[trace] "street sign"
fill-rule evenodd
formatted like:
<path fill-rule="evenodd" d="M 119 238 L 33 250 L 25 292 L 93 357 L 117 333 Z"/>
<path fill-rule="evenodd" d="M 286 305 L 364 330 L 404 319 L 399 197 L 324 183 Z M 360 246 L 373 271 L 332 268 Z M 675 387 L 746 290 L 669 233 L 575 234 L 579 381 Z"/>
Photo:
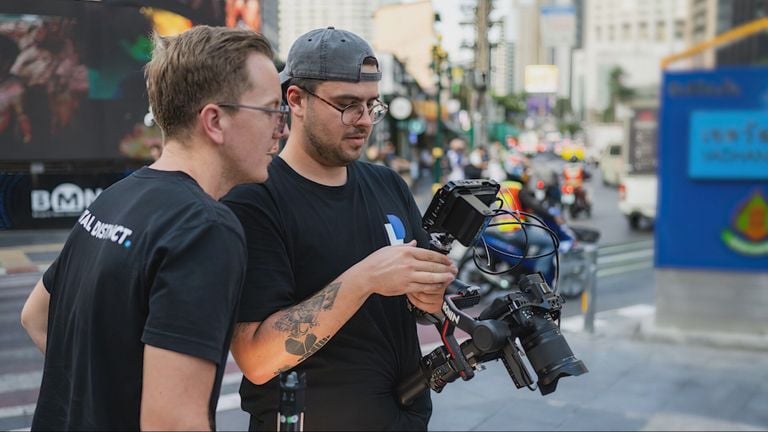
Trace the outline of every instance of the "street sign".
<path fill-rule="evenodd" d="M 704 71 L 665 72 L 660 113 L 658 152 L 659 198 L 656 227 L 656 265 L 661 268 L 676 268 L 746 270 L 765 272 L 768 267 L 768 138 L 768 113 L 764 95 L 768 94 L 768 67 L 731 68 Z"/>

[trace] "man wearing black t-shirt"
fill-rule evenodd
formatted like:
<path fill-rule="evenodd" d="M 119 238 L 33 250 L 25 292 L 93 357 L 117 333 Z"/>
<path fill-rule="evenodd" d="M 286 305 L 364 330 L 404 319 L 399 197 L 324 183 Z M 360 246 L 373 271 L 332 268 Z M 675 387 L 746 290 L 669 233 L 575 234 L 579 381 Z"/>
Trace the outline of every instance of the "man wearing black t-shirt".
<path fill-rule="evenodd" d="M 154 52 L 146 70 L 148 94 L 155 120 L 164 133 L 164 148 L 159 160 L 109 187 L 83 212 L 59 255 L 32 292 L 22 311 L 22 323 L 45 356 L 44 372 L 32 430 L 214 430 L 214 417 L 245 270 L 246 248 L 242 228 L 230 210 L 216 201 L 238 182 L 263 182 L 279 139 L 286 135 L 287 108 L 281 105 L 281 91 L 268 40 L 250 31 L 200 26 L 171 38 L 156 38 Z"/>
<path fill-rule="evenodd" d="M 292 132 L 282 153 L 271 163 L 268 183 L 237 186 L 223 200 L 242 222 L 248 246 L 248 267 L 232 347 L 233 354 L 245 376 L 240 390 L 243 408 L 251 414 L 250 430 L 275 430 L 279 396 L 277 374 L 294 369 L 306 372 L 304 430 L 425 430 L 431 414 L 431 401 L 427 390 L 410 406 L 401 406 L 394 391 L 400 381 L 418 370 L 421 353 L 414 319 L 406 302 L 433 313 L 439 309 L 447 286 L 457 271 L 447 256 L 428 250 L 428 236 L 421 227 L 419 211 L 405 182 L 389 168 L 358 161 L 374 124 L 382 120 L 388 109 L 379 99 L 378 82 L 382 76 L 370 45 L 352 32 L 332 28 L 313 30 L 299 38 L 290 49 L 285 69 L 279 74 L 292 115 Z"/>

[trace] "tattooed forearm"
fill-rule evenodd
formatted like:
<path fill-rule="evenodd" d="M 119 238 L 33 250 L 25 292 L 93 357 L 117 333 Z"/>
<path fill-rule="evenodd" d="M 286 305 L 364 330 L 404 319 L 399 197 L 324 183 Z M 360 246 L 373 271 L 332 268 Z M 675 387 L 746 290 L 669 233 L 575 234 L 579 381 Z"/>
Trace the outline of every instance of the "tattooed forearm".
<path fill-rule="evenodd" d="M 320 311 L 327 311 L 332 309 L 341 286 L 341 282 L 334 282 L 329 285 L 309 299 L 297 305 L 282 312 L 282 313 L 273 325 L 274 329 L 283 333 L 287 333 L 285 343 L 286 352 L 300 357 L 299 363 L 324 346 L 330 338 L 330 335 L 318 341 L 316 335 L 310 332 L 312 328 L 318 326 L 317 317 Z"/>
<path fill-rule="evenodd" d="M 314 334 L 308 334 L 304 341 L 288 338 L 285 343 L 286 349 L 288 353 L 300 356 L 299 362 L 303 361 L 321 348 L 330 340 L 330 335 L 318 341 Z"/>
<path fill-rule="evenodd" d="M 305 345 L 296 340 L 290 339 L 286 340 L 286 350 L 290 353 L 301 356 L 297 362 L 300 363 L 318 351 L 330 340 L 330 336 L 327 336 L 319 341 L 316 341 L 316 337 L 310 333 L 305 340 Z M 284 365 L 275 372 L 276 376 L 291 369 L 296 366 Z M 313 342 L 310 347 L 309 342 Z"/>
<path fill-rule="evenodd" d="M 328 310 L 332 309 L 334 303 L 340 287 L 341 287 L 341 282 L 333 282 L 324 289 L 325 295 L 323 296 L 322 309 L 324 310 Z"/>
<path fill-rule="evenodd" d="M 274 374 L 276 376 L 280 374 L 281 373 L 289 371 L 292 367 L 293 366 L 285 365 L 284 366 L 278 369 Z"/>
<path fill-rule="evenodd" d="M 281 332 L 288 333 L 288 337 L 298 338 L 306 334 L 313 327 L 317 326 L 317 315 L 320 310 L 331 310 L 342 283 L 336 282 L 329 285 L 314 296 L 307 300 L 295 306 L 284 311 L 280 317 L 274 324 L 274 329 Z"/>

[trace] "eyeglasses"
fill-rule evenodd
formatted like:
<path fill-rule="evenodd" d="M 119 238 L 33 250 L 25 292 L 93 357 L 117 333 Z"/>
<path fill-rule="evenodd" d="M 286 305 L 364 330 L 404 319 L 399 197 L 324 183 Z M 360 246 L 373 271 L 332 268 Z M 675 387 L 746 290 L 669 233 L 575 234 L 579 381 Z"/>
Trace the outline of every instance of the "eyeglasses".
<path fill-rule="evenodd" d="M 362 102 L 356 102 L 340 108 L 331 102 L 304 88 L 300 87 L 302 90 L 320 100 L 341 113 L 342 124 L 350 126 L 355 125 L 362 117 L 365 111 L 367 110 L 373 124 L 376 124 L 383 120 L 388 110 L 388 106 L 380 101 L 378 99 L 372 106 L 368 107 Z"/>
<path fill-rule="evenodd" d="M 273 136 L 281 136 L 283 132 L 288 120 L 290 109 L 287 105 L 281 105 L 277 108 L 262 107 L 233 103 L 216 103 L 217 106 L 237 109 L 241 108 L 260 111 L 272 114 L 274 119 L 274 115 L 278 114 L 277 119 L 277 124 Z"/>

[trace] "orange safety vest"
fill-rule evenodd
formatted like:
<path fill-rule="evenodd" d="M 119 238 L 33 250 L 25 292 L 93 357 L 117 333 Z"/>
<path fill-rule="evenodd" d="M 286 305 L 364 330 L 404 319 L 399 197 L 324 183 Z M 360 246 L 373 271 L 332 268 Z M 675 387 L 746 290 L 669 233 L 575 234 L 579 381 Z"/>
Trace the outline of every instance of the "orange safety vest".
<path fill-rule="evenodd" d="M 574 187 L 579 187 L 583 184 L 584 176 L 584 172 L 583 167 L 579 164 L 566 164 L 563 168 L 564 183 L 567 185 L 570 185 Z"/>
<path fill-rule="evenodd" d="M 510 215 L 500 215 L 494 218 L 490 223 L 509 223 L 504 225 L 496 226 L 492 228 L 502 232 L 512 232 L 520 229 L 521 225 L 517 221 L 525 222 L 525 216 L 517 212 L 526 211 L 522 206 L 519 197 L 520 192 L 523 187 L 522 183 L 514 181 L 503 181 L 500 185 L 499 197 L 503 200 L 502 209 L 515 213 L 518 219 Z"/>

